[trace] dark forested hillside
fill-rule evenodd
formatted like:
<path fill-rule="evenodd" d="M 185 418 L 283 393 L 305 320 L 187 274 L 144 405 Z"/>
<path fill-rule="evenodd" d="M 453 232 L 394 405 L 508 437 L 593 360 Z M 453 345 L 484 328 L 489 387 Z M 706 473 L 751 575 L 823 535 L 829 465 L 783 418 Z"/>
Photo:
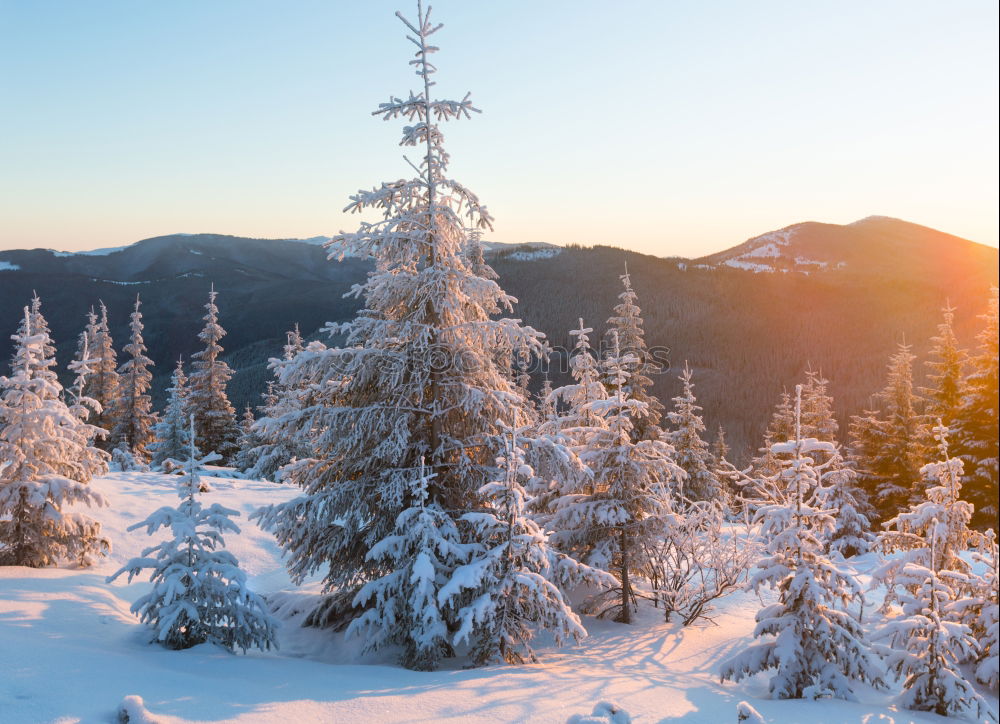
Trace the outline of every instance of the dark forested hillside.
<path fill-rule="evenodd" d="M 793 385 L 810 362 L 829 376 L 843 432 L 847 415 L 860 409 L 881 385 L 886 360 L 897 341 L 913 342 L 917 355 L 923 355 L 947 298 L 958 308 L 956 324 L 960 340 L 970 346 L 997 272 L 997 250 L 903 222 L 880 219 L 868 222 L 868 242 L 852 228 L 848 243 L 823 247 L 815 236 L 799 238 L 813 260 L 825 249 L 828 270 L 809 273 L 755 273 L 723 265 L 724 255 L 709 258 L 712 268 L 605 247 L 565 249 L 557 255 L 493 252 L 491 260 L 505 289 L 520 300 L 514 314 L 547 334 L 553 347 L 569 348 L 568 332 L 580 316 L 600 333 L 621 288 L 618 278 L 627 264 L 645 316 L 649 344 L 667 347 L 676 369 L 689 361 L 710 431 L 722 423 L 735 450 L 745 454 L 755 445 L 781 387 Z M 218 291 L 227 362 L 237 371 L 230 390 L 236 406 L 256 402 L 268 376 L 266 359 L 279 353 L 286 329 L 297 321 L 306 335 L 314 334 L 324 322 L 351 319 L 358 303 L 343 296 L 363 276 L 368 264 L 356 259 L 330 263 L 319 246 L 295 241 L 256 240 L 216 235 L 175 236 L 147 240 L 112 254 L 59 256 L 43 250 L 1 252 L 0 291 L 0 355 L 9 356 L 7 341 L 32 290 L 41 294 L 63 368 L 74 352 L 87 308 L 101 298 L 109 308 L 116 343 L 123 344 L 134 294 L 141 293 L 150 356 L 156 363 L 154 389 L 158 406 L 175 358 L 198 350 L 196 336 L 211 282 Z M 656 390 L 666 403 L 679 389 L 674 372 L 657 377 Z M 837 269 L 837 254 L 848 255 L 851 259 Z M 816 225 L 829 238 L 831 225 Z"/>

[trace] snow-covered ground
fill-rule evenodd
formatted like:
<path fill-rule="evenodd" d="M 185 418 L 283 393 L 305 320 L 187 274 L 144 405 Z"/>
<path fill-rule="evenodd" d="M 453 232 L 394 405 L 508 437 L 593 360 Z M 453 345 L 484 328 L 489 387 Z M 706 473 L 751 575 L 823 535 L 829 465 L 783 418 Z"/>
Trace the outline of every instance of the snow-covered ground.
<path fill-rule="evenodd" d="M 175 478 L 154 473 L 114 473 L 92 483 L 109 501 L 109 507 L 92 512 L 114 543 L 113 553 L 93 569 L 0 567 L 0 722 L 6 724 L 48 722 L 113 722 L 126 696 L 134 721 L 179 722 L 565 722 L 573 715 L 589 715 L 600 700 L 615 702 L 637 722 L 735 723 L 738 702 L 746 700 L 769 722 L 891 724 L 944 722 L 942 717 L 899 710 L 890 705 L 892 695 L 860 688 L 861 703 L 767 700 L 764 676 L 739 685 L 718 683 L 718 663 L 748 643 L 759 601 L 751 594 L 737 593 L 723 601 L 710 624 L 687 628 L 661 622 L 656 610 L 648 609 L 632 627 L 585 618 L 590 637 L 571 649 L 539 646 L 540 664 L 464 670 L 456 667 L 429 673 L 411 672 L 395 665 L 393 653 L 359 656 L 360 643 L 330 632 L 301 628 L 301 620 L 317 589 L 315 584 L 297 588 L 288 581 L 275 541 L 246 518 L 256 507 L 294 497 L 296 490 L 264 482 L 209 477 L 204 503 L 218 502 L 241 511 L 242 535 L 227 537 L 228 549 L 238 557 L 254 588 L 277 604 L 283 621 L 278 652 L 235 655 L 209 645 L 173 652 L 149 643 L 149 633 L 129 612 L 130 603 L 149 587 L 144 581 L 105 583 L 105 577 L 152 542 L 143 532 L 129 533 L 125 529 L 162 505 L 176 505 Z"/>

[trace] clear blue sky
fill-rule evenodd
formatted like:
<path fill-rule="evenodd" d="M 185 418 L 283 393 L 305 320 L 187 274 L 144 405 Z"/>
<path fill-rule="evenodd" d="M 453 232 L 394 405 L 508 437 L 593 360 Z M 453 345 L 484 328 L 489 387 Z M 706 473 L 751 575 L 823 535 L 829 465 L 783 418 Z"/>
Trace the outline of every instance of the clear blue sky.
<path fill-rule="evenodd" d="M 439 0 L 433 12 L 446 26 L 438 35 L 439 94 L 458 98 L 470 89 L 483 115 L 445 128 L 454 176 L 481 195 L 498 220 L 493 240 L 613 243 L 660 255 L 709 253 L 772 229 L 807 219 L 844 223 L 872 214 L 896 216 L 997 245 L 998 144 L 997 3 L 984 0 L 746 1 Z M 168 2 L 0 0 L 0 247 L 79 249 L 116 245 L 171 232 L 210 232 L 279 237 L 330 234 L 357 223 L 339 212 L 354 189 L 407 175 L 396 126 L 369 116 L 380 101 L 417 85 L 406 64 L 411 50 L 392 11 L 414 12 L 407 2 L 316 0 L 172 0 Z"/>

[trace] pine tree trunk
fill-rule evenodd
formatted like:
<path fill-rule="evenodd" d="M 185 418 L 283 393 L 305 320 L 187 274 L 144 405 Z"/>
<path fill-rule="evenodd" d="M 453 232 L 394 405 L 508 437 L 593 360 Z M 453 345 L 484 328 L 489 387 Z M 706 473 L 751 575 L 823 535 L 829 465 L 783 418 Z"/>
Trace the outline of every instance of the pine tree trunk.
<path fill-rule="evenodd" d="M 632 595 L 629 573 L 630 562 L 629 555 L 629 543 L 627 533 L 623 526 L 620 536 L 621 556 L 621 607 L 620 622 L 627 624 L 631 624 L 631 611 L 630 607 Z"/>

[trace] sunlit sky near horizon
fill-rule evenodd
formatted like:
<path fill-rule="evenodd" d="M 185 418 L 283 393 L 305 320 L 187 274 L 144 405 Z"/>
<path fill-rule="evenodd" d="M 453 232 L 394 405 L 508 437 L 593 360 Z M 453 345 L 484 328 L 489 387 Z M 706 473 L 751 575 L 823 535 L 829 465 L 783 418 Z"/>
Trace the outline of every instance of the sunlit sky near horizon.
<path fill-rule="evenodd" d="M 454 176 L 478 193 L 498 220 L 490 239 L 509 242 L 609 243 L 659 255 L 699 256 L 728 247 L 760 233 L 806 220 L 846 223 L 874 214 L 898 217 L 994 246 L 998 244 L 998 15 L 996 2 L 897 0 L 818 2 L 511 0 L 489 3 L 438 0 L 433 15 L 446 26 L 438 35 L 438 97 L 462 97 L 468 89 L 483 115 L 444 127 Z M 400 125 L 371 117 L 378 103 L 417 86 L 407 64 L 412 50 L 393 11 L 415 14 L 403 0 L 338 1 L 184 0 L 162 3 L 0 0 L 0 249 L 34 247 L 77 250 L 126 244 L 151 236 L 179 232 L 210 232 L 259 237 L 307 237 L 355 228 L 358 219 L 340 213 L 352 191 L 410 174 L 398 143 Z"/>

